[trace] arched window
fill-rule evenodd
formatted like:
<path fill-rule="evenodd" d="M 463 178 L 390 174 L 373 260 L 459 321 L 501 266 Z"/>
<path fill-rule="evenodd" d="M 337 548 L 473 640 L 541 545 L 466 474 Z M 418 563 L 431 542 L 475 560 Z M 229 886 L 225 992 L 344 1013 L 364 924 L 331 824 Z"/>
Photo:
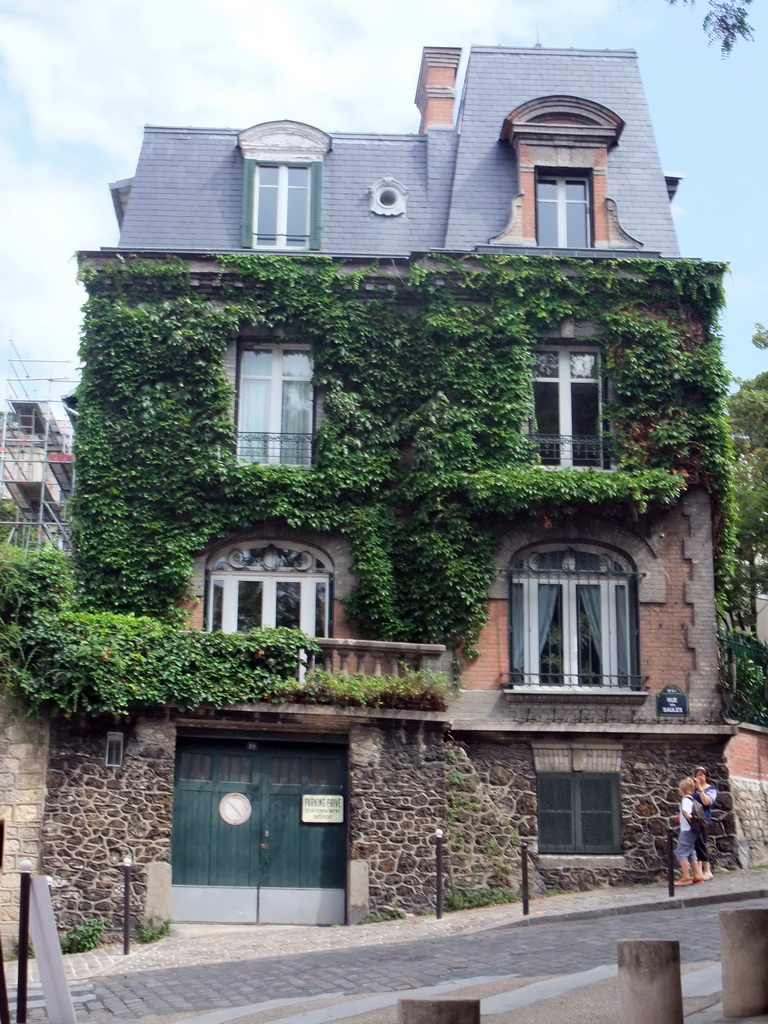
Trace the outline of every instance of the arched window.
<path fill-rule="evenodd" d="M 332 590 L 332 570 L 324 556 L 310 550 L 266 541 L 258 541 L 251 544 L 233 547 L 224 554 L 216 556 L 209 569 L 209 587 L 207 615 L 208 629 L 229 632 L 242 632 L 258 626 L 279 626 L 299 629 L 311 636 L 326 637 L 330 633 Z"/>
<path fill-rule="evenodd" d="M 547 687 L 612 687 L 639 689 L 637 627 L 637 576 L 627 559 L 598 547 L 551 545 L 527 552 L 513 563 L 510 579 L 510 682 L 512 686 Z"/>

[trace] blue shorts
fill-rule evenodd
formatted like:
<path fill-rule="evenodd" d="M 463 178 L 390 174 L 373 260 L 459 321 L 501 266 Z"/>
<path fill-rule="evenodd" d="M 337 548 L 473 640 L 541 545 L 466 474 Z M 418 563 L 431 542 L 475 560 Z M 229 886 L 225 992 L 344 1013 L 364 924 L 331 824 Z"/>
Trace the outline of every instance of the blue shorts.
<path fill-rule="evenodd" d="M 698 860 L 695 848 L 696 834 L 691 830 L 680 831 L 677 846 L 677 860 Z"/>

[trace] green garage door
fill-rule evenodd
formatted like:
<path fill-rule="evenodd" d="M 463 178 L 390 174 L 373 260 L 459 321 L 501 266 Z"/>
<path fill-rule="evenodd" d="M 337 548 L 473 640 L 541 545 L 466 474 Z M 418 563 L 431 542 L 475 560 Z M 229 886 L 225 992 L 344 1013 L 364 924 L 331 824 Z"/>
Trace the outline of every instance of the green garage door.
<path fill-rule="evenodd" d="M 234 921 L 273 923 L 343 923 L 346 876 L 346 750 L 322 745 L 294 745 L 248 741 L 178 741 L 172 839 L 173 899 L 175 920 Z"/>

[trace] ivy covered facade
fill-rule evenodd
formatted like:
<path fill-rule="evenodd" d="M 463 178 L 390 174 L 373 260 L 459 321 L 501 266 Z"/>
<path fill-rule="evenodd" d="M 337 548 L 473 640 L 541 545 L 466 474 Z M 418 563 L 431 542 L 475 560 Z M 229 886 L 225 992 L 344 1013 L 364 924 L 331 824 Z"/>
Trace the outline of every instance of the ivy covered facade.
<path fill-rule="evenodd" d="M 650 879 L 662 870 L 666 828 L 675 821 L 677 780 L 699 763 L 709 766 L 724 794 L 711 835 L 719 864 L 734 862 L 734 835 L 725 752 L 733 727 L 723 724 L 717 687 L 716 606 L 730 570 L 729 445 L 722 412 L 726 382 L 716 329 L 723 266 L 679 258 L 669 208 L 676 181 L 662 176 L 633 53 L 472 48 L 457 131 L 452 101 L 459 50 L 426 48 L 416 94 L 423 122 L 415 136 L 330 135 L 300 122 L 268 122 L 242 132 L 149 128 L 135 177 L 111 186 L 122 233 L 118 247 L 81 254 L 81 277 L 88 291 L 78 397 L 75 588 L 81 614 L 152 617 L 156 644 L 187 615 L 187 628 L 221 636 L 279 627 L 315 637 L 315 660 L 334 676 L 448 673 L 450 694 L 426 704 L 405 691 L 388 705 L 331 707 L 308 675 L 305 702 L 254 691 L 247 664 L 265 655 L 257 638 L 233 662 L 227 644 L 197 644 L 183 662 L 184 696 L 134 689 L 125 647 L 115 677 L 123 702 L 53 723 L 48 816 L 76 797 L 93 803 L 103 781 L 139 807 L 108 827 L 106 868 L 129 852 L 140 866 L 146 908 L 182 920 L 352 922 L 387 907 L 421 911 L 432 902 L 434 830 L 446 830 L 450 890 L 506 898 L 517 889 L 519 840 L 530 843 L 538 885 L 567 888 Z M 42 855 L 70 910 L 76 887 L 45 822 Z M 673 685 L 685 715 L 661 717 L 656 695 Z M 115 645 L 102 632 L 97 655 L 108 666 Z M 121 748 L 112 765 L 102 763 L 108 735 Z"/>

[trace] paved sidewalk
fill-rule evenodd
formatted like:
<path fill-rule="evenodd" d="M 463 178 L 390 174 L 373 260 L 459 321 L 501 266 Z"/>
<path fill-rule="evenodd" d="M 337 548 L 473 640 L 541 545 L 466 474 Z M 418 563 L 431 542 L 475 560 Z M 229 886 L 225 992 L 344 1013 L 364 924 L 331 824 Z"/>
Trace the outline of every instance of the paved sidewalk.
<path fill-rule="evenodd" d="M 395 952 L 398 945 L 461 936 L 480 938 L 491 929 L 543 925 L 606 918 L 606 931 L 620 931 L 619 915 L 684 908 L 695 909 L 728 902 L 768 899 L 768 871 L 719 872 L 710 882 L 676 891 L 671 899 L 664 884 L 556 895 L 531 901 L 530 916 L 524 918 L 519 904 L 448 914 L 439 921 L 432 917 L 411 917 L 404 920 L 354 927 L 178 925 L 170 937 L 150 946 L 136 946 L 127 958 L 117 948 L 64 957 L 79 1020 L 104 1021 L 105 1014 L 130 1019 L 132 1004 L 142 1024 L 222 1024 L 268 1024 L 282 1018 L 283 1024 L 322 1024 L 315 1011 L 327 1022 L 363 1015 L 369 1024 L 394 1024 L 397 999 L 414 993 L 415 986 L 431 981 L 415 962 L 405 981 L 408 989 L 399 993 L 388 990 L 394 987 L 353 969 L 354 951 L 375 947 Z M 611 967 L 577 971 L 588 963 L 576 950 L 559 963 L 532 953 L 523 977 L 505 976 L 496 968 L 486 977 L 457 977 L 424 991 L 446 990 L 482 998 L 484 1016 L 497 1018 L 487 1024 L 515 1024 L 519 1021 L 578 1024 L 577 1007 L 583 1004 L 588 1024 L 613 1024 L 616 1018 L 615 984 L 610 974 L 597 980 L 593 970 L 615 970 Z M 174 977 L 209 976 L 218 964 L 234 982 L 228 1009 L 202 1012 L 205 1002 L 191 1002 L 183 987 L 174 998 Z M 284 960 L 288 971 L 292 956 L 297 962 L 285 991 L 290 998 L 268 1000 L 264 1005 L 237 999 L 238 992 L 255 994 L 252 969 L 244 961 Z M 685 1005 L 691 1024 L 715 1024 L 719 991 L 693 992 Z M 338 961 L 339 968 L 311 978 L 303 975 L 295 954 L 329 954 L 348 951 L 351 959 Z M 35 985 L 37 978 L 33 963 L 29 1021 L 46 1021 Z M 712 961 L 701 961 L 701 965 L 685 965 L 711 988 Z M 236 964 L 241 960 L 248 984 L 239 985 Z M 15 968 L 9 964 L 9 991 L 15 992 Z M 532 979 L 531 962 L 545 973 L 541 979 Z M 552 930 L 536 928 L 530 939 L 539 939 Z M 698 956 L 718 955 L 715 948 L 699 951 Z M 207 1006 L 226 1005 L 227 999 L 207 1001 Z M 334 977 L 344 981 L 343 992 L 334 987 Z M 197 1017 L 189 1012 L 194 1005 L 202 1007 Z M 560 1013 L 558 1000 L 571 1009 Z M 156 1016 L 146 1015 L 149 1007 L 156 1007 Z M 363 1009 L 355 1012 L 355 1000 Z"/>

